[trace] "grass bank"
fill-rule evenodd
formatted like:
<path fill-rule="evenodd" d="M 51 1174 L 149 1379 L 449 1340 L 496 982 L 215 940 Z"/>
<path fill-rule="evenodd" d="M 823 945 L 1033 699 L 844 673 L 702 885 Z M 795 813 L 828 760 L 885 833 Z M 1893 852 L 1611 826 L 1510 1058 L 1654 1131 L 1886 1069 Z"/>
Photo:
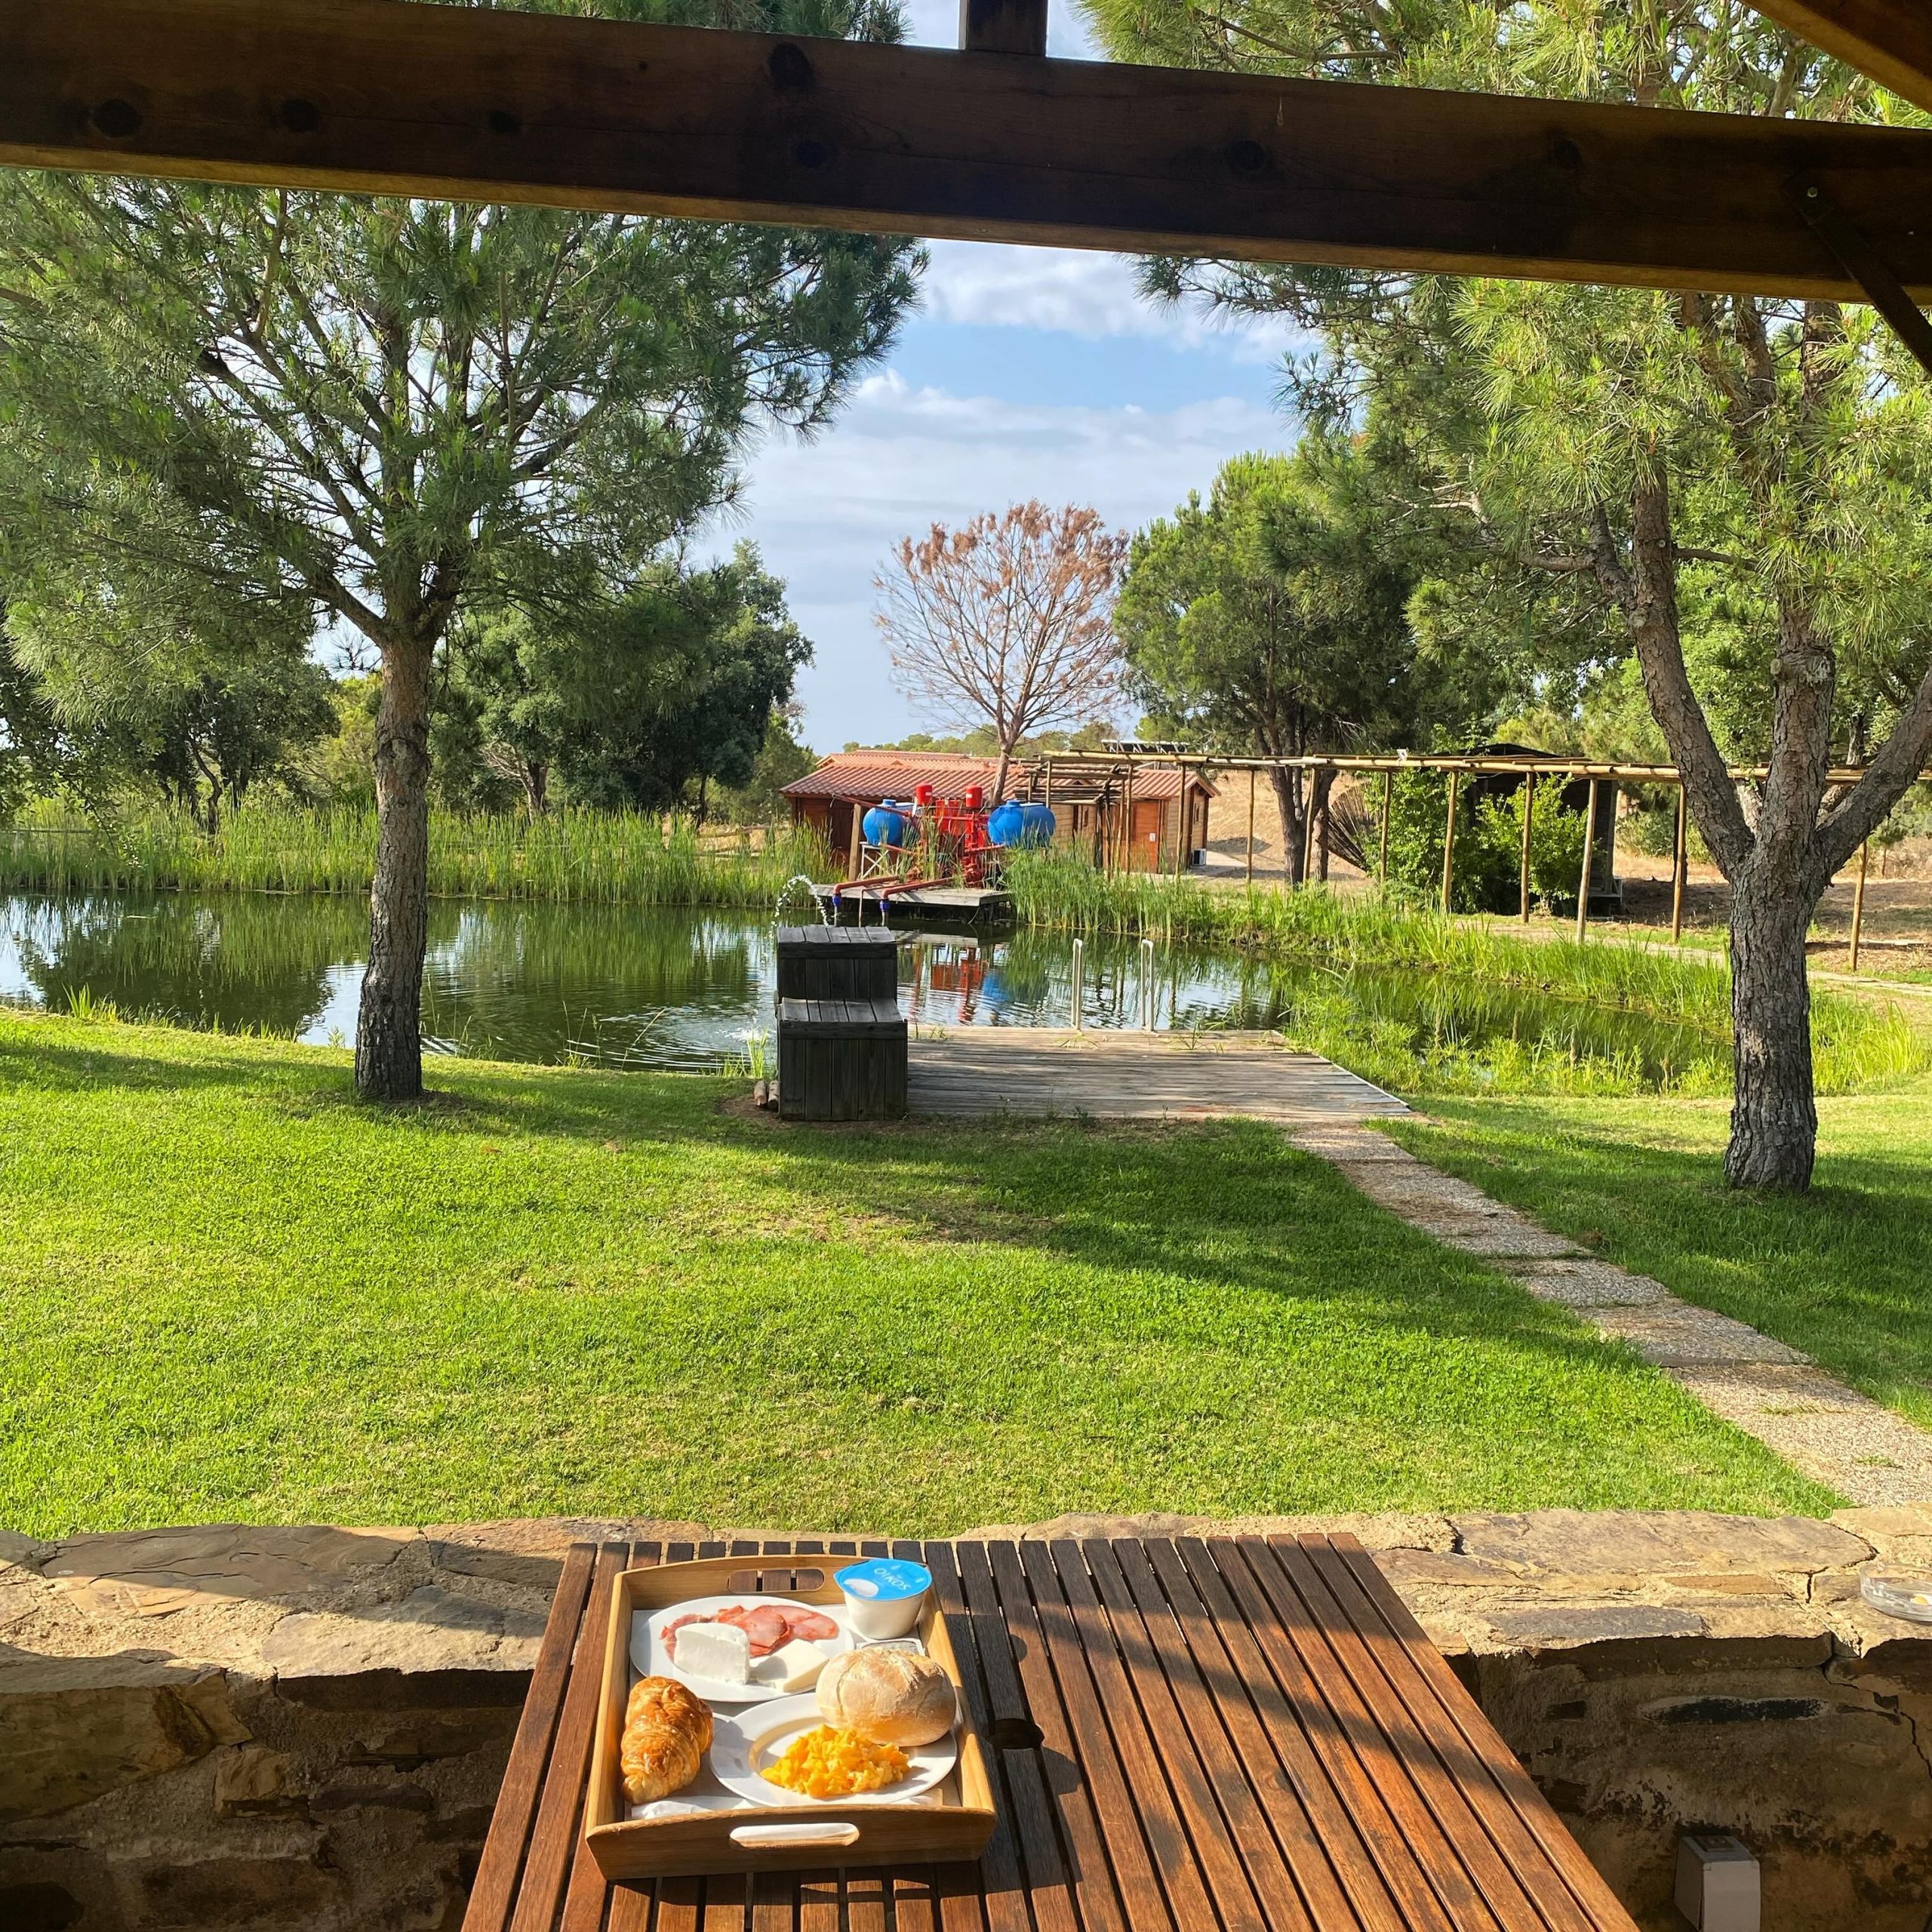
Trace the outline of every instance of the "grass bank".
<path fill-rule="evenodd" d="M 1589 1104 L 1534 1098 L 1431 1102 L 1429 1124 L 1400 1122 L 1393 1131 L 1404 1144 L 1623 1266 L 1660 1280 L 1685 1299 L 1735 1316 L 1814 1356 L 1823 1366 L 1924 1426 L 1932 1420 L 1932 1078 L 1921 1078 L 1894 1092 L 1838 1097 L 1820 1103 L 1820 1158 L 1814 1188 L 1804 1195 L 1769 1198 L 1737 1194 L 1724 1186 L 1720 1169 L 1728 1113 L 1724 1106 L 1627 1100 Z"/>
<path fill-rule="evenodd" d="M 700 838 L 683 823 L 667 835 L 657 817 L 562 808 L 533 820 L 520 814 L 480 817 L 432 814 L 429 889 L 438 896 L 687 906 L 771 905 L 788 877 L 823 869 L 823 857 L 808 836 L 784 833 L 769 840 Z M 128 813 L 110 823 L 85 826 L 32 818 L 0 829 L 0 888 L 50 891 L 263 891 L 288 893 L 364 894 L 368 890 L 376 845 L 376 821 L 372 811 L 308 811 L 277 806 L 247 807 L 231 814 L 212 838 L 180 813 Z"/>
<path fill-rule="evenodd" d="M 206 1519 L 422 1521 L 550 1513 L 685 1515 L 721 1523 L 931 1534 L 1079 1509 L 1221 1512 L 1571 1505 L 1815 1511 L 1832 1500 L 1621 1349 L 1363 1201 L 1336 1174 L 1255 1123 L 1107 1132 L 1069 1124 L 799 1132 L 720 1106 L 738 1088 L 718 1080 L 445 1062 L 432 1105 L 387 1113 L 356 1105 L 340 1052 L 158 1029 L 0 1015 L 0 1155 L 9 1224 L 0 1264 L 0 1524 L 39 1534 Z"/>
<path fill-rule="evenodd" d="M 1382 1024 L 1371 1004 L 1344 991 L 1297 1001 L 1291 1033 L 1300 1044 L 1408 1093 L 1545 1092 L 1607 1096 L 1657 1088 L 1693 1097 L 1721 1095 L 1730 1088 L 1730 976 L 1727 959 L 1706 949 L 1677 953 L 1601 937 L 1589 941 L 1525 940 L 1490 921 L 1451 918 L 1367 894 L 1211 890 L 1196 882 L 1152 874 L 1103 875 L 1075 854 L 1018 854 L 1007 875 L 1018 914 L 1029 925 L 1085 934 L 1144 934 L 1179 945 L 1227 949 L 1266 960 L 1318 964 L 1337 975 L 1392 969 L 1435 977 L 1444 988 L 1437 1025 L 1406 1015 L 1399 1024 Z M 1812 1011 L 1817 1091 L 1826 1094 L 1894 1085 L 1921 1074 L 1932 1058 L 1924 1036 L 1904 1014 L 1850 994 L 1816 989 Z M 1616 1050 L 1583 1051 L 1561 1016 L 1563 1007 L 1595 1013 L 1623 1012 L 1678 1029 L 1675 1060 L 1660 1079 Z M 1494 1026 L 1479 1052 L 1462 1044 L 1459 1011 L 1493 1003 L 1503 989 L 1536 995 L 1540 1017 L 1521 1037 L 1497 1038 Z"/>

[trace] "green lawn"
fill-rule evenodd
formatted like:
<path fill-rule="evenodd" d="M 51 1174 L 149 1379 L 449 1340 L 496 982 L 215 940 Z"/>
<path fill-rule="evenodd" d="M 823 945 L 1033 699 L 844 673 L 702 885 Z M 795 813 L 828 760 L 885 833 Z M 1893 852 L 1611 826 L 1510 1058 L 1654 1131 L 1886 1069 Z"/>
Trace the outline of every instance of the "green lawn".
<path fill-rule="evenodd" d="M 1684 1298 L 1739 1318 L 1814 1355 L 1822 1364 L 1922 1424 L 1932 1427 L 1932 1079 L 1921 1078 L 1892 1092 L 1821 1100 L 1820 1157 L 1811 1191 L 1803 1197 L 1763 1198 L 1736 1195 L 1722 1186 L 1721 1165 L 1729 1109 L 1726 1102 L 1519 1098 L 1426 1102 L 1433 1125 L 1402 1122 L 1396 1136 L 1414 1150 L 1632 1269 L 1654 1276 Z"/>
<path fill-rule="evenodd" d="M 351 1101 L 344 1054 L 272 1041 L 11 1015 L 0 1018 L 0 1187 L 9 1225 L 0 1263 L 0 1524 L 38 1534 L 208 1519 L 425 1521 L 551 1512 L 688 1515 L 720 1524 L 936 1533 L 1079 1508 L 1238 1512 L 1433 1506 L 1692 1506 L 1758 1511 L 1828 1508 L 1832 1500 L 1629 1356 L 1366 1204 L 1331 1171 L 1257 1124 L 1118 1133 L 1067 1126 L 795 1131 L 721 1105 L 737 1088 L 703 1079 L 444 1062 L 433 1069 L 441 1103 L 387 1116 Z"/>

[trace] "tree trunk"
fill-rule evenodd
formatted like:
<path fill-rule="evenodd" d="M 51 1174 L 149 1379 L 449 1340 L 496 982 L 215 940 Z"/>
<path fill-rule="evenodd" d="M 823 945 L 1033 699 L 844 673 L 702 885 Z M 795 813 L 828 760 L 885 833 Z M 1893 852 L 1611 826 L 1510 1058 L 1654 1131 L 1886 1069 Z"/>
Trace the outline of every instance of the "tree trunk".
<path fill-rule="evenodd" d="M 1316 841 L 1319 880 L 1324 884 L 1329 880 L 1331 862 L 1331 808 L 1332 789 L 1336 774 L 1332 768 L 1323 768 L 1312 777 L 1309 810 L 1316 816 Z"/>
<path fill-rule="evenodd" d="M 999 749 L 996 772 L 990 798 L 988 801 L 989 807 L 997 806 L 1004 801 L 1011 755 L 1011 746 L 1002 743 Z"/>
<path fill-rule="evenodd" d="M 421 1094 L 420 992 L 426 941 L 430 647 L 411 638 L 386 645 L 375 736 L 374 765 L 379 823 L 377 860 L 371 891 L 369 959 L 362 983 L 355 1053 L 356 1090 L 366 1100 L 412 1100 Z"/>
<path fill-rule="evenodd" d="M 1284 876 L 1291 885 L 1302 882 L 1305 845 L 1299 791 L 1300 773 L 1276 766 L 1270 774 L 1274 786 L 1282 833 Z"/>
<path fill-rule="evenodd" d="M 1767 876 L 1754 864 L 1735 883 L 1731 922 L 1735 1090 L 1725 1173 L 1731 1186 L 1760 1189 L 1802 1190 L 1810 1181 L 1817 1131 L 1804 940 L 1817 894 L 1803 878 Z"/>

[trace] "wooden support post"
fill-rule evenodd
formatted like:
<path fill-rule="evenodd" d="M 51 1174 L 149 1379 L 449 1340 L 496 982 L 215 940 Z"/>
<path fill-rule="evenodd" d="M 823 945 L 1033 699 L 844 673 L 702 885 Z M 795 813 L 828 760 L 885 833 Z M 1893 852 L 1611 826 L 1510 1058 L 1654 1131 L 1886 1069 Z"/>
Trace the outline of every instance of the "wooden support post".
<path fill-rule="evenodd" d="M 1177 798 L 1175 817 L 1176 843 L 1174 868 L 1174 878 L 1177 883 L 1183 876 L 1185 854 L 1191 837 L 1191 820 L 1186 767 L 1180 767 L 1180 786 Z"/>
<path fill-rule="evenodd" d="M 1316 771 L 1312 768 L 1306 774 L 1305 802 L 1302 882 L 1305 887 L 1314 881 L 1316 840 L 1316 805 L 1319 792 Z"/>
<path fill-rule="evenodd" d="M 1254 881 L 1257 792 L 1258 774 L 1255 768 L 1251 766 L 1247 816 L 1245 873 L 1247 886 L 1251 889 Z"/>
<path fill-rule="evenodd" d="M 1862 931 L 1869 866 L 1869 840 L 1860 844 L 1859 867 L 1855 887 L 1848 964 L 1849 970 L 1855 974 L 1859 968 L 1862 944 Z"/>
<path fill-rule="evenodd" d="M 1674 944 L 1681 943 L 1687 878 L 1687 790 L 1681 781 L 1678 787 L 1674 832 L 1672 938 Z"/>
<path fill-rule="evenodd" d="M 1383 777 L 1380 841 L 1380 878 L 1385 893 L 1387 888 L 1392 798 L 1392 771 L 1384 771 Z"/>
<path fill-rule="evenodd" d="M 854 798 L 851 802 L 851 815 L 848 851 L 848 877 L 857 879 L 858 875 L 863 812 L 861 802 Z"/>
<path fill-rule="evenodd" d="M 1594 836 L 1599 781 L 1593 777 L 1589 780 L 1584 843 L 1580 882 L 1576 938 L 1580 942 L 1586 937 L 1587 927 L 1590 881 L 1594 852 Z"/>
<path fill-rule="evenodd" d="M 1525 774 L 1520 866 L 1520 918 L 1526 925 L 1531 922 L 1532 894 L 1531 867 L 1533 818 L 1535 794 L 1534 774 Z"/>
<path fill-rule="evenodd" d="M 1120 835 L 1120 844 L 1122 854 L 1121 869 L 1126 872 L 1135 869 L 1137 855 L 1134 828 L 1134 768 L 1131 762 L 1127 767 L 1124 788 L 1123 823 Z"/>
<path fill-rule="evenodd" d="M 1452 912 L 1453 856 L 1457 823 L 1460 773 L 1453 771 L 1450 773 L 1441 897 L 1441 910 L 1446 917 Z"/>
<path fill-rule="evenodd" d="M 1048 26 L 1047 0 L 961 0 L 958 47 L 966 51 L 1044 56 L 1046 47 Z"/>

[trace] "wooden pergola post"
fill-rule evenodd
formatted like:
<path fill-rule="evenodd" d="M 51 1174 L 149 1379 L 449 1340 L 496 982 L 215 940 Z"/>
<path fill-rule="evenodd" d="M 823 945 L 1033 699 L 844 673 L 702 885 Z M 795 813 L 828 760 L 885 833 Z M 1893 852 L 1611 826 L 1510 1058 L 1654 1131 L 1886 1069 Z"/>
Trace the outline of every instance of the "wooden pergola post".
<path fill-rule="evenodd" d="M 1123 820 L 1119 836 L 1121 870 L 1129 872 L 1136 869 L 1137 851 L 1134 820 L 1134 767 L 1131 761 L 1127 764 L 1123 791 Z"/>
<path fill-rule="evenodd" d="M 1384 771 L 1380 833 L 1380 876 L 1385 894 L 1387 889 L 1392 796 L 1393 771 Z"/>
<path fill-rule="evenodd" d="M 1523 818 L 1521 846 L 1519 894 L 1521 921 L 1527 925 L 1531 922 L 1532 894 L 1531 886 L 1532 829 L 1536 781 L 1533 773 L 1525 775 Z"/>
<path fill-rule="evenodd" d="M 1440 909 L 1446 917 L 1452 911 L 1453 855 L 1457 823 L 1460 772 L 1450 772 Z"/>
<path fill-rule="evenodd" d="M 1590 878 L 1593 858 L 1595 825 L 1599 782 L 1594 776 L 1589 780 L 1584 843 L 1579 891 L 1579 900 L 1576 936 L 1580 943 L 1585 939 L 1587 928 Z"/>
<path fill-rule="evenodd" d="M 1179 768 L 1180 782 L 1176 804 L 1176 843 L 1173 875 L 1177 884 L 1183 877 L 1184 857 L 1191 835 L 1190 810 L 1187 768 L 1183 765 Z"/>
<path fill-rule="evenodd" d="M 1854 973 L 1858 971 L 1862 946 L 1862 930 L 1869 867 L 1869 839 L 1860 845 L 1858 870 L 1855 888 L 1847 969 Z"/>
<path fill-rule="evenodd" d="M 1677 793 L 1673 851 L 1672 939 L 1674 945 L 1681 943 L 1687 880 L 1687 790 L 1680 780 Z"/>
<path fill-rule="evenodd" d="M 1255 768 L 1250 766 L 1248 793 L 1245 873 L 1245 884 L 1251 890 L 1254 881 L 1257 789 L 1258 774 Z"/>
<path fill-rule="evenodd" d="M 1316 801 L 1319 789 L 1316 783 L 1316 771 L 1311 768 L 1308 773 L 1306 793 L 1303 864 L 1303 883 L 1305 887 L 1313 882 L 1316 839 Z"/>

